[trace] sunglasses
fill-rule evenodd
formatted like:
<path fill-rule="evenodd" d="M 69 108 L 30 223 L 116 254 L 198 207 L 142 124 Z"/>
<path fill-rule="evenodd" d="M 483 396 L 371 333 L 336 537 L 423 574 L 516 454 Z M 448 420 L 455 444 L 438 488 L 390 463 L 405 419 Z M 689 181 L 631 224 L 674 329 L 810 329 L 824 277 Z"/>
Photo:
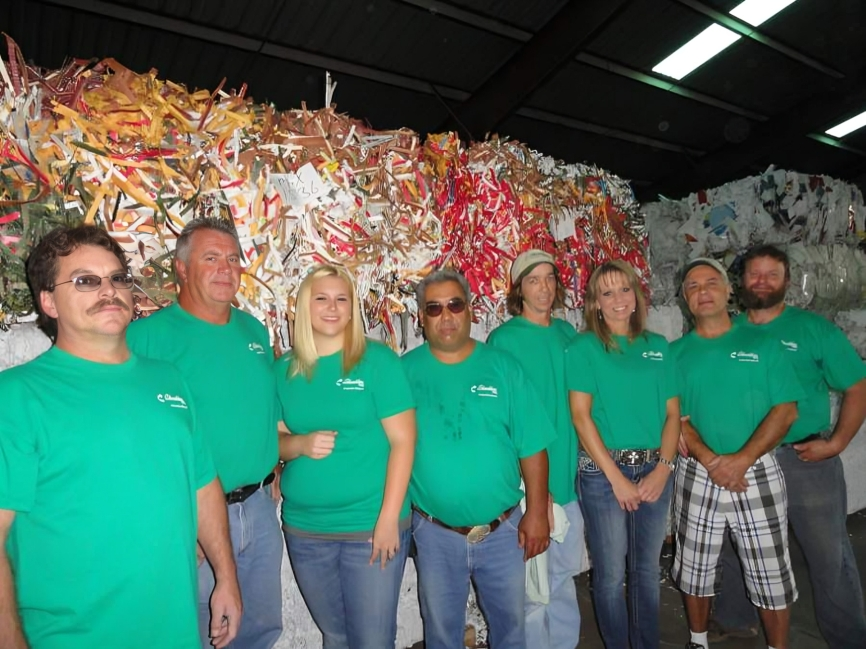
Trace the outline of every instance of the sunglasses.
<path fill-rule="evenodd" d="M 457 298 L 452 298 L 446 305 L 436 302 L 427 302 L 424 308 L 424 313 L 430 317 L 437 317 L 441 315 L 445 307 L 453 314 L 461 314 L 466 308 L 467 304 L 463 299 Z"/>
<path fill-rule="evenodd" d="M 134 278 L 130 275 L 126 273 L 117 273 L 104 278 L 94 275 L 82 275 L 67 281 L 56 283 L 54 288 L 63 284 L 72 283 L 78 292 L 89 292 L 96 291 L 101 285 L 103 279 L 108 279 L 114 288 L 122 290 L 128 290 L 132 288 L 134 284 Z"/>

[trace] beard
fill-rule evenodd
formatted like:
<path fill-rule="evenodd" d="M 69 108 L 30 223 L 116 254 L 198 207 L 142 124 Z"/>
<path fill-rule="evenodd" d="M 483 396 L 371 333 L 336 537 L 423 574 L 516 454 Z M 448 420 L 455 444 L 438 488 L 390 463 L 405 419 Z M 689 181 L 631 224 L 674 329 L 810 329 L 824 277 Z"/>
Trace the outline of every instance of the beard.
<path fill-rule="evenodd" d="M 762 296 L 746 288 L 742 288 L 740 292 L 740 300 L 743 306 L 747 309 L 754 309 L 758 310 L 772 308 L 784 301 L 786 290 L 786 285 L 777 290 L 767 293 Z"/>

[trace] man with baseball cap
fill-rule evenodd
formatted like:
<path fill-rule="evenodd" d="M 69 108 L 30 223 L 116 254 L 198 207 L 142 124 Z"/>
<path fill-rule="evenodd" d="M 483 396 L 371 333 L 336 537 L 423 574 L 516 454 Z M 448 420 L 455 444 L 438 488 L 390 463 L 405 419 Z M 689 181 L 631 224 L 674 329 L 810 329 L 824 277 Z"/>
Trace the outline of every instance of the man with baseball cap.
<path fill-rule="evenodd" d="M 772 336 L 793 365 L 806 393 L 806 398 L 798 403 L 799 416 L 775 453 L 785 478 L 788 501 L 788 513 L 793 531 L 804 553 L 809 571 L 818 626 L 827 644 L 835 649 L 862 647 L 866 636 L 866 615 L 860 577 L 846 526 L 846 484 L 840 454 L 857 432 L 866 415 L 866 366 L 841 330 L 824 317 L 785 304 L 784 299 L 790 280 L 789 260 L 785 252 L 771 245 L 760 245 L 749 250 L 745 257 L 740 300 L 747 310 L 736 319 L 735 323 L 754 328 Z M 718 639 L 741 636 L 755 623 L 754 612 L 745 599 L 738 562 L 730 558 L 732 551 L 727 544 L 722 556 L 723 570 L 722 588 L 715 602 L 715 620 L 718 626 Z M 841 409 L 835 425 L 830 427 L 830 389 L 842 392 Z"/>
<path fill-rule="evenodd" d="M 575 480 L 577 469 L 577 438 L 571 423 L 565 379 L 565 349 L 576 334 L 574 328 L 564 320 L 552 317 L 553 310 L 564 308 L 564 289 L 552 254 L 533 248 L 518 255 L 511 266 L 511 285 L 506 302 L 511 319 L 491 332 L 487 344 L 507 350 L 519 361 L 536 390 L 538 402 L 554 425 L 557 437 L 547 449 L 549 460 L 549 491 L 555 504 L 561 506 L 569 525 L 563 538 L 558 542 L 552 542 L 546 552 L 547 577 L 549 588 L 548 603 L 544 603 L 537 597 L 526 600 L 526 646 L 541 649 L 573 649 L 579 641 L 581 620 L 573 577 L 579 573 L 584 549 L 583 538 L 583 520 L 575 491 Z"/>
<path fill-rule="evenodd" d="M 788 548 L 785 482 L 772 452 L 797 417 L 797 403 L 804 393 L 777 341 L 755 329 L 731 322 L 726 306 L 732 290 L 724 267 L 714 259 L 700 258 L 686 264 L 681 291 L 695 322 L 695 329 L 671 345 L 678 367 L 683 418 L 682 431 L 690 456 L 678 464 L 673 498 L 677 545 L 671 576 L 683 592 L 691 636 L 687 649 L 707 649 L 707 629 L 723 537 L 729 527 L 735 540 L 751 602 L 759 608 L 770 648 L 788 649 L 789 607 L 797 596 Z"/>

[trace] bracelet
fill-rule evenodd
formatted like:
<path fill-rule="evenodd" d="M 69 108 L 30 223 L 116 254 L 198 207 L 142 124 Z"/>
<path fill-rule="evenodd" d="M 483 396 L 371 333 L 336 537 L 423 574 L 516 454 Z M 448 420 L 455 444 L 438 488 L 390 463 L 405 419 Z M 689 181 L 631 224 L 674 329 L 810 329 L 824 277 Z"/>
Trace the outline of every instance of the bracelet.
<path fill-rule="evenodd" d="M 658 462 L 669 468 L 671 472 L 674 472 L 676 468 L 676 458 L 672 461 L 668 460 L 663 457 L 659 457 Z"/>

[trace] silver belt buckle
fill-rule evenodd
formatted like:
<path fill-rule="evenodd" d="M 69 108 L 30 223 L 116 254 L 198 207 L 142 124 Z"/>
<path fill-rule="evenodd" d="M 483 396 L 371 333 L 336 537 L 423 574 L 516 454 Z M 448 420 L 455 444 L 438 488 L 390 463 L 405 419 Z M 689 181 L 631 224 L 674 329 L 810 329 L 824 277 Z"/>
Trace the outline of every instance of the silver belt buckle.
<path fill-rule="evenodd" d="M 490 534 L 491 528 L 490 524 L 473 526 L 466 536 L 467 542 L 473 544 L 480 542 Z"/>
<path fill-rule="evenodd" d="M 623 464 L 630 466 L 636 466 L 644 463 L 645 459 L 645 453 L 640 451 L 635 450 L 631 450 L 624 454 L 623 455 Z"/>

